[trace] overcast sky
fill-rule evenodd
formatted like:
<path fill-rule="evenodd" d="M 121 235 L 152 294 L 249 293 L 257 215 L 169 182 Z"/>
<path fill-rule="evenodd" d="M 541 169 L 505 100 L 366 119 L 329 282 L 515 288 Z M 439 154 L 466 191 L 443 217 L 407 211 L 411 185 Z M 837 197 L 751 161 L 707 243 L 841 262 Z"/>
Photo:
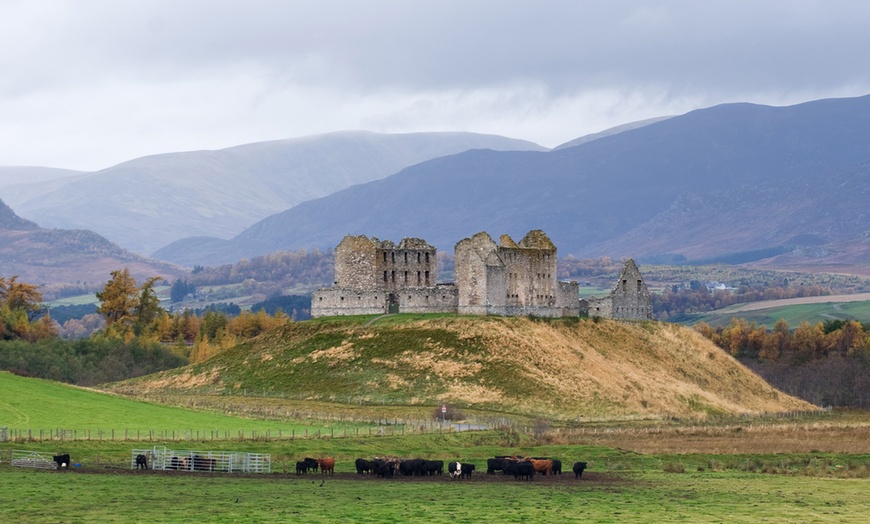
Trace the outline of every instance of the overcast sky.
<path fill-rule="evenodd" d="M 353 129 L 392 133 L 423 131 L 473 131 L 527 139 L 549 147 L 624 123 L 730 102 L 787 105 L 815 99 L 870 94 L 870 2 L 827 0 L 630 1 L 320 0 L 195 0 L 0 0 L 0 165 L 36 165 L 95 171 L 143 155 L 199 149 L 217 149 L 246 143 Z"/>

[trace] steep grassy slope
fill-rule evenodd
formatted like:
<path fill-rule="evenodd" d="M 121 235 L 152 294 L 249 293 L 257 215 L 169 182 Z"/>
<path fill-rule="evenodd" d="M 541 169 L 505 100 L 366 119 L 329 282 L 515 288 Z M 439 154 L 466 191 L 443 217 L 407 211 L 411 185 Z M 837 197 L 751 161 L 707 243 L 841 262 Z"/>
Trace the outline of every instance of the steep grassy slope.
<path fill-rule="evenodd" d="M 352 403 L 437 405 L 446 401 L 460 406 L 521 414 L 554 417 L 650 415 L 698 415 L 812 409 L 810 405 L 777 391 L 726 354 L 688 328 L 670 324 L 581 320 L 535 321 L 524 318 L 484 318 L 444 317 L 369 326 L 338 322 L 305 322 L 268 334 L 197 365 L 148 376 L 113 385 L 115 391 L 129 394 L 186 392 L 228 394 L 243 390 L 282 393 L 294 398 Z"/>

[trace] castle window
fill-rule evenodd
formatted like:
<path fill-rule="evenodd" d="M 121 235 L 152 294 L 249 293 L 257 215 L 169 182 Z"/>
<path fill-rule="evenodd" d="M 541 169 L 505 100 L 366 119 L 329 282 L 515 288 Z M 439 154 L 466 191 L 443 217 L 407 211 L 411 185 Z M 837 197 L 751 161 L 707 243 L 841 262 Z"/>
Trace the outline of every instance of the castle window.
<path fill-rule="evenodd" d="M 395 270 L 391 271 L 391 281 L 394 282 L 395 282 Z"/>
<path fill-rule="evenodd" d="M 641 280 L 637 280 L 637 292 L 640 293 L 641 291 L 642 282 Z"/>
<path fill-rule="evenodd" d="M 417 262 L 418 264 L 421 263 L 421 254 L 419 251 L 417 254 Z"/>
<path fill-rule="evenodd" d="M 340 300 L 343 301 L 344 299 L 343 295 L 342 297 L 341 295 Z"/>
<path fill-rule="evenodd" d="M 406 265 L 408 262 L 408 253 L 406 252 L 404 252 L 404 261 Z"/>
<path fill-rule="evenodd" d="M 421 282 L 421 272 L 419 271 L 417 271 L 417 284 L 419 285 Z"/>
<path fill-rule="evenodd" d="M 391 252 L 391 259 L 392 263 L 395 263 L 395 252 Z"/>
<path fill-rule="evenodd" d="M 425 255 L 425 260 L 426 264 L 429 264 L 430 262 L 429 254 L 428 251 Z"/>
<path fill-rule="evenodd" d="M 408 281 L 408 271 L 404 271 L 404 282 L 407 283 Z"/>
<path fill-rule="evenodd" d="M 383 253 L 383 261 L 386 262 L 387 262 L 387 254 L 385 250 Z"/>
<path fill-rule="evenodd" d="M 388 275 L 387 271 L 384 271 L 383 274 L 383 278 L 384 282 L 387 282 L 388 278 L 387 275 Z"/>
<path fill-rule="evenodd" d="M 429 271 L 425 271 L 425 282 L 428 287 L 429 284 L 430 273 Z"/>
<path fill-rule="evenodd" d="M 627 289 L 627 280 L 622 280 L 622 290 L 624 293 Z"/>

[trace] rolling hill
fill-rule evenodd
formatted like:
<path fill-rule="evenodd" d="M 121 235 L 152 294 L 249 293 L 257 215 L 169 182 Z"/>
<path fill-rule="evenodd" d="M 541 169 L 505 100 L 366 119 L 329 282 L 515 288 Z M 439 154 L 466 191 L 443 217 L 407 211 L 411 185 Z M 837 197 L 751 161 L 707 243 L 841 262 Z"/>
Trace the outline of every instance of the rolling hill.
<path fill-rule="evenodd" d="M 202 235 L 229 238 L 257 221 L 301 202 L 324 196 L 353 185 L 383 178 L 418 162 L 475 148 L 537 150 L 546 149 L 533 143 L 498 136 L 467 133 L 380 134 L 360 131 L 334 133 L 300 138 L 248 144 L 215 151 L 180 152 L 138 158 L 100 171 L 66 178 L 3 187 L 1 197 L 20 215 L 48 227 L 92 230 L 127 249 L 145 255 L 179 238 Z"/>
<path fill-rule="evenodd" d="M 110 390 L 124 395 L 197 394 L 232 395 L 245 390 L 285 395 L 289 398 L 356 404 L 435 406 L 444 402 L 463 407 L 525 415 L 575 419 L 584 416 L 698 416 L 814 409 L 811 405 L 776 390 L 691 329 L 671 324 L 581 320 L 548 322 L 516 317 L 451 317 L 411 319 L 401 317 L 382 320 L 382 325 L 363 326 L 351 321 L 306 321 L 264 335 L 218 355 L 202 363 L 110 385 Z"/>
<path fill-rule="evenodd" d="M 37 284 L 77 282 L 87 284 L 105 283 L 110 277 L 111 271 L 127 267 L 135 278 L 140 282 L 149 277 L 160 276 L 170 280 L 184 274 L 186 270 L 174 264 L 146 258 L 123 249 L 92 231 L 51 229 L 42 228 L 30 221 L 20 218 L 0 199 L 0 276 L 19 276 L 21 281 Z"/>
<path fill-rule="evenodd" d="M 789 107 L 731 104 L 695 111 L 571 147 L 544 152 L 474 150 L 413 165 L 385 179 L 354 186 L 320 199 L 308 201 L 260 221 L 229 241 L 199 238 L 179 241 L 157 252 L 163 258 L 181 263 L 224 263 L 277 250 L 334 247 L 348 232 L 397 241 L 406 236 L 422 237 L 443 251 L 478 231 L 522 237 L 530 229 L 544 229 L 562 253 L 583 257 L 632 256 L 643 261 L 665 255 L 690 260 L 753 261 L 780 255 L 789 266 L 864 263 L 870 258 L 870 217 L 865 204 L 870 191 L 870 107 L 870 96 L 859 98 L 822 100 Z"/>

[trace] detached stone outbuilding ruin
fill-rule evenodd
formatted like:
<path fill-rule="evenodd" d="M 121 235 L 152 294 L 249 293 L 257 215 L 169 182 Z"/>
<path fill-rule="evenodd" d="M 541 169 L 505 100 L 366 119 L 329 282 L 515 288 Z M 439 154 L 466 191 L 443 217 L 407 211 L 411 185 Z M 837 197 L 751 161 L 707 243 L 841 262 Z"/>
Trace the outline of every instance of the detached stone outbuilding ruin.
<path fill-rule="evenodd" d="M 579 300 L 579 283 L 557 281 L 557 248 L 542 230 L 532 230 L 518 243 L 504 234 L 497 245 L 485 231 L 464 239 L 455 245 L 454 284 L 436 284 L 436 249 L 421 238 L 405 238 L 398 244 L 362 236 L 346 236 L 335 249 L 335 279 L 333 287 L 321 289 L 312 294 L 311 317 L 392 313 L 450 313 L 482 315 L 560 317 L 580 315 L 587 312 L 591 316 L 627 319 L 652 319 L 652 309 L 650 295 L 633 260 L 628 261 L 616 286 L 608 297 L 586 301 Z"/>
<path fill-rule="evenodd" d="M 591 299 L 587 301 L 581 301 L 581 309 L 585 310 L 590 317 L 596 317 L 632 320 L 649 320 L 653 318 L 651 295 L 634 260 L 628 259 L 623 268 L 619 278 L 608 297 Z"/>

